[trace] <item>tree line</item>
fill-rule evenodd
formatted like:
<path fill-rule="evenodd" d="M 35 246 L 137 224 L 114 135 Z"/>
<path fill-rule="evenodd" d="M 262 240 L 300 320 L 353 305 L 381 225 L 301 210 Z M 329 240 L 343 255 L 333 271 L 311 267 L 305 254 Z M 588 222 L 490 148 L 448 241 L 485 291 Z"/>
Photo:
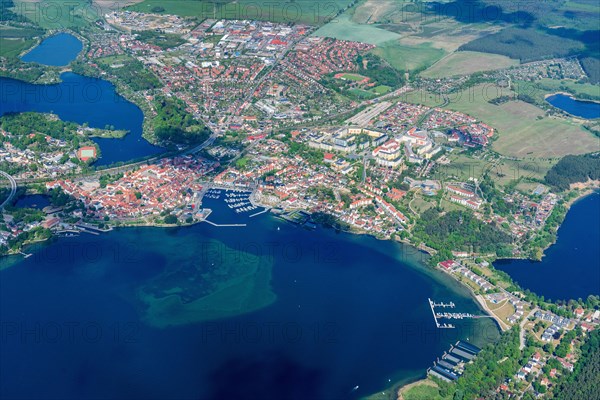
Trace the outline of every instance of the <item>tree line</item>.
<path fill-rule="evenodd" d="M 563 191 L 569 189 L 570 185 L 574 183 L 585 182 L 589 180 L 600 180 L 600 154 L 588 154 L 586 155 L 568 155 L 564 157 L 548 171 L 544 179 L 547 184 L 557 191 Z"/>

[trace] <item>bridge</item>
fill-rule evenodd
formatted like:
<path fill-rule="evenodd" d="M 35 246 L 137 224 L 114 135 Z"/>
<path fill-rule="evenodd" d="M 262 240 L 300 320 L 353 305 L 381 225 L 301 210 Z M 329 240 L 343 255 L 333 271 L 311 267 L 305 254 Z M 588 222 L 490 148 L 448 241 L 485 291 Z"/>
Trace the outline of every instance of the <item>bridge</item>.
<path fill-rule="evenodd" d="M 5 206 L 11 202 L 15 195 L 16 194 L 17 186 L 15 179 L 4 171 L 0 171 L 0 174 L 9 180 L 11 186 L 11 190 L 9 195 L 0 206 L 0 210 L 4 208 Z"/>

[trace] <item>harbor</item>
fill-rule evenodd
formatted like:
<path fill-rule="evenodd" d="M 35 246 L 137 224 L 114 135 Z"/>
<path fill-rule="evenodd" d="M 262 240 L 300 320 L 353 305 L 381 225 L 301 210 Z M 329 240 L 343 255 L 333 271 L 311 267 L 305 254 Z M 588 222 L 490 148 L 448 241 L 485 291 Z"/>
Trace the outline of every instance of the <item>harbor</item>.
<path fill-rule="evenodd" d="M 451 329 L 455 328 L 455 325 L 448 323 L 441 323 L 437 320 L 443 318 L 440 314 L 435 313 L 435 307 L 451 308 L 451 309 L 455 308 L 455 304 L 453 302 L 447 303 L 436 303 L 429 298 L 428 299 L 429 303 L 435 323 L 437 328 L 444 329 Z"/>

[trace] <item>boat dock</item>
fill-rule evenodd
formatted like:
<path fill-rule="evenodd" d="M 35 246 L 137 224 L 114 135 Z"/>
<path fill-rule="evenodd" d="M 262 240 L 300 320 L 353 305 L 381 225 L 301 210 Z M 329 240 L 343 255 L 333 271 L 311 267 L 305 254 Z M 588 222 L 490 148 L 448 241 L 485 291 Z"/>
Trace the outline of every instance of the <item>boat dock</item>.
<path fill-rule="evenodd" d="M 437 328 L 455 328 L 455 326 L 451 324 L 447 323 L 440 323 L 440 319 L 455 319 L 459 320 L 468 319 L 485 318 L 491 316 L 485 315 L 474 315 L 470 313 L 456 312 L 436 312 L 436 308 L 448 308 L 453 309 L 457 306 L 452 302 L 447 303 L 441 302 L 437 303 L 430 299 L 428 299 L 435 323 Z"/>
<path fill-rule="evenodd" d="M 437 328 L 444 329 L 451 329 L 456 327 L 453 324 L 445 323 L 440 324 L 438 320 L 439 316 L 440 315 L 435 312 L 436 303 L 429 298 L 428 299 L 434 320 Z M 444 303 L 440 303 L 438 304 L 442 304 Z M 454 303 L 450 303 L 448 304 L 452 304 Z"/>
<path fill-rule="evenodd" d="M 448 352 L 444 352 L 440 360 L 439 357 L 427 371 L 427 375 L 431 375 L 448 382 L 456 381 L 463 373 L 465 364 L 473 360 L 481 350 L 481 349 L 465 341 L 460 340 L 451 346 Z"/>

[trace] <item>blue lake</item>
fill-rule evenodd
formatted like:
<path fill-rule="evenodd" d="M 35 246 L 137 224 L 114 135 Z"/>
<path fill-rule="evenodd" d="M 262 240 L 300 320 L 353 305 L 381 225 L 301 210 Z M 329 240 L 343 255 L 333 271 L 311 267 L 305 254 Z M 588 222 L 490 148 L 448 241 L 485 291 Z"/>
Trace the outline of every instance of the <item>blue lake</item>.
<path fill-rule="evenodd" d="M 563 223 L 559 229 L 557 242 L 547 250 L 541 262 L 537 262 L 525 260 L 503 260 L 493 263 L 495 267 L 506 272 L 523 287 L 551 299 L 570 299 L 585 298 L 590 295 L 600 295 L 600 194 L 596 193 L 577 201 L 569 211 Z"/>
<path fill-rule="evenodd" d="M 45 39 L 37 46 L 23 56 L 22 59 L 25 62 L 34 62 L 45 65 L 52 66 L 65 66 L 75 59 L 81 51 L 83 47 L 81 41 L 71 34 L 64 33 L 60 33 Z"/>
<path fill-rule="evenodd" d="M 50 200 L 48 196 L 44 195 L 39 195 L 27 195 L 20 198 L 16 201 L 15 206 L 21 208 L 29 208 L 42 209 L 50 205 Z"/>
<path fill-rule="evenodd" d="M 119 161 L 123 162 L 160 153 L 164 150 L 151 144 L 142 137 L 144 116 L 141 109 L 118 94 L 113 84 L 107 81 L 83 76 L 70 72 L 66 72 L 61 75 L 62 83 L 50 85 L 36 85 L 8 78 L 0 78 L 0 115 L 10 112 L 50 112 L 58 115 L 61 120 L 82 124 L 87 123 L 92 127 L 101 128 L 111 125 L 116 129 L 131 131 L 122 139 L 112 139 L 92 138 L 100 147 L 101 157 L 94 165 L 108 165 Z"/>
<path fill-rule="evenodd" d="M 482 313 L 465 288 L 453 280 L 422 265 L 421 252 L 399 244 L 322 229 L 310 231 L 280 221 L 267 214 L 251 218 L 233 215 L 220 200 L 207 200 L 204 205 L 213 209 L 212 222 L 246 222 L 247 227 L 221 228 L 202 223 L 193 227 L 169 229 L 147 228 L 120 229 L 98 236 L 84 235 L 26 249 L 34 255 L 0 271 L 0 313 L 5 334 L 0 365 L 0 396 L 4 398 L 73 398 L 214 399 L 236 398 L 253 399 L 352 399 L 383 390 L 392 382 L 412 380 L 424 376 L 426 368 L 457 339 L 467 339 L 479 346 L 497 338 L 498 330 L 490 318 L 459 321 L 457 329 L 436 329 L 427 300 L 454 301 L 462 312 Z M 158 328 L 146 322 L 147 309 L 139 297 L 141 288 L 154 283 L 169 271 L 174 277 L 192 262 L 200 277 L 211 268 L 212 257 L 221 255 L 218 251 L 207 254 L 202 250 L 207 241 L 216 241 L 231 249 L 249 252 L 272 263 L 271 289 L 276 297 L 271 304 L 252 312 L 215 320 Z M 170 283 L 174 292 L 192 278 L 188 273 Z"/>
<path fill-rule="evenodd" d="M 587 119 L 593 119 L 600 118 L 600 103 L 588 101 L 578 100 L 572 97 L 562 94 L 557 94 L 548 97 L 546 100 L 554 106 L 572 115 Z"/>
<path fill-rule="evenodd" d="M 113 84 L 104 80 L 86 77 L 70 72 L 61 74 L 62 83 L 51 85 L 35 85 L 8 78 L 0 78 L 0 115 L 10 112 L 51 112 L 57 114 L 61 120 L 82 124 L 87 122 L 91 127 L 100 128 L 112 126 L 116 129 L 131 132 L 122 139 L 111 139 L 93 138 L 92 140 L 100 146 L 101 158 L 93 164 L 99 166 L 128 161 L 161 153 L 163 149 L 151 144 L 142 137 L 144 116 L 142 111 L 137 106 L 118 94 Z M 32 62 L 54 66 L 65 66 L 75 59 L 82 48 L 82 43 L 75 36 L 65 33 L 61 33 L 46 39 L 22 58 L 23 61 Z"/>

